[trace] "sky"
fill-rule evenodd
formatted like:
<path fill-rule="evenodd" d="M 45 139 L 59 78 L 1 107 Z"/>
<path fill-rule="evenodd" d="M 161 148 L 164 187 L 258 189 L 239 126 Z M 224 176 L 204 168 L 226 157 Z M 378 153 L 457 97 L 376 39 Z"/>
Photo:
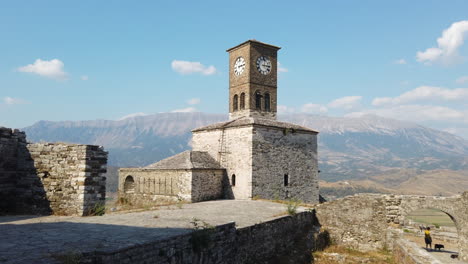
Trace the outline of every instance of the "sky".
<path fill-rule="evenodd" d="M 41 120 L 59 121 L 68 120 L 122 119 L 129 116 L 168 112 L 187 112 L 228 113 L 228 54 L 225 50 L 252 38 L 279 47 L 278 108 L 279 113 L 307 113 L 323 115 L 356 117 L 371 114 L 412 122 L 451 133 L 468 139 L 468 38 L 468 1 L 192 1 L 0 1 L 0 126 L 23 128 Z"/>

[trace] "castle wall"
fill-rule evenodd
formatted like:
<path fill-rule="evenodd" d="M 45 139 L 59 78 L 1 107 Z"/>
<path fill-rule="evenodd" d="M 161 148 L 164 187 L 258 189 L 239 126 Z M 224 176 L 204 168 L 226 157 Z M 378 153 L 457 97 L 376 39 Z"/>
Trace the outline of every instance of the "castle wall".
<path fill-rule="evenodd" d="M 86 215 L 91 213 L 97 204 L 105 202 L 105 178 L 107 159 L 107 153 L 101 147 L 88 145 L 69 144 L 61 143 L 39 143 L 28 145 L 29 154 L 34 163 L 35 173 L 40 180 L 46 193 L 46 198 L 49 202 L 52 213 L 60 215 Z M 32 187 L 28 186 L 24 186 L 20 192 L 26 192 Z"/>
<path fill-rule="evenodd" d="M 315 244 L 314 236 L 317 232 L 317 221 L 313 212 L 303 212 L 292 216 L 288 216 L 242 228 L 237 228 L 234 222 L 210 228 L 200 229 L 200 230 L 153 242 L 131 246 L 115 251 L 103 251 L 97 250 L 83 255 L 82 263 L 125 263 L 189 263 L 198 264 L 225 263 L 229 264 L 242 263 L 265 263 L 304 264 L 312 263 L 312 257 L 311 252 L 314 248 Z"/>
<path fill-rule="evenodd" d="M 224 196 L 227 198 L 244 199 L 248 199 L 252 197 L 252 136 L 253 126 L 247 126 L 243 127 L 238 127 L 204 131 L 198 131 L 193 133 L 192 144 L 193 151 L 206 151 L 226 169 L 227 176 L 224 180 Z M 232 178 L 235 174 L 235 186 L 232 185 Z"/>
<path fill-rule="evenodd" d="M 27 144 L 25 132 L 0 127 L 0 213 L 39 214 L 80 215 L 85 215 L 94 209 L 96 203 L 105 201 L 105 179 L 104 175 L 106 171 L 107 153 L 97 146 L 69 144 L 61 143 L 47 143 Z"/>
<path fill-rule="evenodd" d="M 267 199 L 279 199 L 283 200 L 295 198 L 308 203 L 317 203 L 319 198 L 318 174 L 317 151 L 317 134 L 278 128 L 262 127 L 257 126 L 253 132 L 253 150 L 252 195 Z M 285 177 L 287 177 L 287 186 L 285 186 Z"/>
<path fill-rule="evenodd" d="M 17 130 L 13 130 L 8 128 L 0 127 L 0 213 L 17 213 L 28 212 L 39 213 L 42 211 L 46 213 L 50 211 L 48 207 L 47 203 L 43 203 L 41 207 L 39 201 L 43 200 L 45 193 L 38 178 L 31 177 L 26 181 L 27 175 L 27 150 L 26 145 L 27 145 L 25 133 Z M 23 192 L 17 192 L 18 184 L 20 188 L 24 186 L 33 186 L 36 188 Z M 38 201 L 33 202 L 33 197 L 39 197 Z"/>

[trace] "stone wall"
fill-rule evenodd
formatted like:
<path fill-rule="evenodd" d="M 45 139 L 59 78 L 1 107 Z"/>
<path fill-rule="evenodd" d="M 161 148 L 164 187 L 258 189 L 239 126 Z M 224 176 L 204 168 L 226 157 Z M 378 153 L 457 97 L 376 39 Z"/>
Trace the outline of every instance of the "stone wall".
<path fill-rule="evenodd" d="M 350 247 L 365 251 L 379 249 L 385 247 L 392 248 L 395 238 L 390 236 L 394 227 L 398 227 L 409 213 L 418 209 L 431 208 L 441 210 L 451 217 L 457 227 L 458 239 L 459 258 L 465 261 L 468 260 L 468 192 L 465 192 L 461 195 L 450 197 L 417 196 L 413 195 L 395 195 L 361 194 L 347 197 L 337 200 L 321 204 L 316 207 L 318 219 L 322 227 L 329 230 L 334 241 L 339 244 L 344 244 Z"/>
<path fill-rule="evenodd" d="M 266 199 L 278 199 L 285 200 L 294 198 L 309 203 L 315 203 L 319 201 L 318 169 L 317 156 L 317 137 L 316 133 L 310 133 L 303 131 L 297 131 L 285 128 L 269 127 L 255 127 L 253 131 L 252 191 L 252 195 Z"/>
<path fill-rule="evenodd" d="M 351 196 L 321 204 L 316 207 L 317 211 L 317 216 L 323 229 L 327 229 L 330 233 L 333 241 L 338 244 L 343 244 L 349 247 L 364 251 L 376 250 L 383 248 L 386 244 L 386 237 L 385 232 L 388 227 L 386 215 L 385 200 L 381 195 L 366 194 Z"/>
<path fill-rule="evenodd" d="M 46 213 L 50 211 L 47 203 L 40 203 L 46 195 L 38 178 L 33 176 L 29 177 L 29 168 L 31 168 L 27 151 L 27 145 L 25 133 L 17 130 L 13 130 L 8 128 L 0 127 L 0 213 L 16 213 L 31 212 L 35 213 L 42 212 Z M 18 191 L 23 188 L 28 188 L 30 190 Z"/>
<path fill-rule="evenodd" d="M 245 199 L 252 199 L 252 141 L 253 127 L 237 127 L 235 128 L 230 128 L 213 130 L 197 132 L 193 132 L 192 147 L 194 151 L 206 151 L 215 159 L 219 162 L 222 167 L 226 169 L 227 179 L 224 186 L 224 194 L 226 198 Z M 232 179 L 235 174 L 235 186 L 232 185 Z"/>
<path fill-rule="evenodd" d="M 101 147 L 88 145 L 69 144 L 61 143 L 38 143 L 34 144 L 29 144 L 28 148 L 31 158 L 34 162 L 35 172 L 41 181 L 51 208 L 52 212 L 59 215 L 86 215 L 92 212 L 97 203 L 104 203 L 105 199 L 105 178 L 107 159 L 107 153 Z"/>
<path fill-rule="evenodd" d="M 217 170 L 209 169 L 207 170 L 197 169 L 192 171 L 192 187 L 191 202 L 198 202 L 202 201 L 213 200 L 223 198 L 223 177 L 225 177 L 225 170 Z"/>
<path fill-rule="evenodd" d="M 252 226 L 236 229 L 235 222 L 219 226 L 212 229 L 205 229 L 197 232 L 181 235 L 165 240 L 140 245 L 136 245 L 116 251 L 106 252 L 95 251 L 84 255 L 83 263 L 98 263 L 102 264 L 109 263 L 172 263 L 177 264 L 188 263 L 199 264 L 224 263 L 228 264 L 241 263 L 285 263 L 311 264 L 312 260 L 311 252 L 314 247 L 314 237 L 318 229 L 314 212 L 305 212 L 292 216 L 284 217 Z"/>
<path fill-rule="evenodd" d="M 222 181 L 224 174 L 224 170 L 216 170 L 212 169 L 206 170 L 201 169 L 173 170 L 150 169 L 144 168 L 123 168 L 119 170 L 119 197 L 124 197 L 134 204 L 143 203 L 153 203 L 156 201 L 163 202 L 167 201 L 172 202 L 183 200 L 190 202 L 198 202 L 213 199 L 217 199 L 222 198 Z M 132 178 L 134 186 L 130 188 L 128 176 Z"/>
<path fill-rule="evenodd" d="M 106 171 L 107 153 L 97 146 L 56 143 L 46 143 L 28 144 L 24 132 L 0 127 L 0 213 L 35 214 L 85 215 L 92 211 L 97 203 L 105 201 L 105 179 L 104 175 Z"/>

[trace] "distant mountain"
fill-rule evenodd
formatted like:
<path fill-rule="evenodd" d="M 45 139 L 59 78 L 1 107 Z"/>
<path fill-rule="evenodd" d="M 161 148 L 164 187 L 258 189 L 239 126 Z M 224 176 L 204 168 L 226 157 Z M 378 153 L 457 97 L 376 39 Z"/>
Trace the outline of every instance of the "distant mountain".
<path fill-rule="evenodd" d="M 320 131 L 319 138 L 319 163 L 321 172 L 320 177 L 331 182 L 343 179 L 357 179 L 362 180 L 379 175 L 385 175 L 395 170 L 410 169 L 417 171 L 430 170 L 468 170 L 468 141 L 448 133 L 424 127 L 413 123 L 405 122 L 374 116 L 365 116 L 357 118 L 342 118 L 300 114 L 279 116 L 280 120 L 294 123 Z M 144 166 L 190 148 L 191 129 L 226 120 L 228 115 L 197 113 L 162 113 L 152 115 L 131 117 L 121 120 L 67 121 L 59 122 L 41 121 L 25 129 L 29 141 L 56 141 L 103 145 L 109 152 L 109 165 L 123 167 Z"/>

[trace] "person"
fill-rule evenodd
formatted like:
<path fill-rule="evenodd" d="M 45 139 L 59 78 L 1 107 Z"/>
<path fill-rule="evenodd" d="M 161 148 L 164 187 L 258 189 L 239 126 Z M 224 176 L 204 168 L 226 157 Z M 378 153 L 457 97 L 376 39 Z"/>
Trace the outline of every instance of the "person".
<path fill-rule="evenodd" d="M 432 249 L 432 239 L 430 233 L 430 227 L 427 227 L 425 231 L 424 232 L 424 237 L 426 246 L 426 250 L 429 244 L 429 248 Z"/>

